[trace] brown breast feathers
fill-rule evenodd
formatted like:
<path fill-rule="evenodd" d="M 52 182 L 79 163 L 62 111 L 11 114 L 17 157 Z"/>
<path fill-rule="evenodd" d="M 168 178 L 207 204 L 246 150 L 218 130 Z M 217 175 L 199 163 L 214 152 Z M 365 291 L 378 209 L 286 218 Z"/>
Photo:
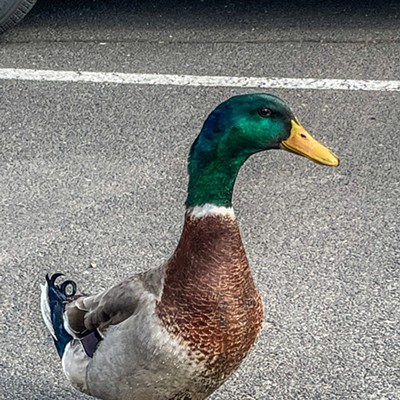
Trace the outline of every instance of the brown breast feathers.
<path fill-rule="evenodd" d="M 200 218 L 193 218 L 187 214 L 181 238 L 177 248 L 167 266 L 164 290 L 157 308 L 158 315 L 169 332 L 181 338 L 192 350 L 197 361 L 205 364 L 209 373 L 208 378 L 221 383 L 237 368 L 253 344 L 261 328 L 263 313 L 262 301 L 253 281 L 241 239 L 239 229 L 236 221 L 227 216 L 211 216 Z"/>

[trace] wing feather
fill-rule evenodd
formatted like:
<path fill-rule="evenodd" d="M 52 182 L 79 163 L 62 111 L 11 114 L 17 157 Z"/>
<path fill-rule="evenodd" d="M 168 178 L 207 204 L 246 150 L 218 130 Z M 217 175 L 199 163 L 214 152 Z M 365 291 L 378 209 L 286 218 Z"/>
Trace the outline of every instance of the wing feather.
<path fill-rule="evenodd" d="M 133 315 L 139 304 L 143 299 L 150 295 L 160 298 L 164 279 L 164 267 L 160 267 L 134 276 L 96 295 L 90 296 L 80 296 L 66 306 L 66 317 L 68 320 L 68 324 L 75 337 L 84 336 L 90 331 L 98 330 L 101 332 L 111 325 L 116 325 Z"/>

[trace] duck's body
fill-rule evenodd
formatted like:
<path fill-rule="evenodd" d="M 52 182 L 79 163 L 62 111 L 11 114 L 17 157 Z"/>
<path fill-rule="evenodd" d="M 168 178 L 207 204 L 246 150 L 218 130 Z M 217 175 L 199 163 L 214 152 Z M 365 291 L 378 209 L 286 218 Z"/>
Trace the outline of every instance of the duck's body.
<path fill-rule="evenodd" d="M 82 390 L 102 399 L 204 399 L 229 376 L 247 354 L 261 328 L 263 312 L 261 299 L 252 279 L 236 221 L 233 215 L 210 215 L 198 218 L 187 212 L 181 240 L 173 256 L 165 265 L 129 279 L 98 296 L 79 299 L 78 307 L 88 309 L 88 322 L 91 328 L 108 325 L 110 316 L 120 309 L 134 312 L 120 323 L 99 331 L 105 335 L 91 359 L 84 351 L 79 341 L 75 342 L 75 352 L 69 350 L 64 353 L 64 368 L 72 383 Z M 77 378 L 73 372 L 82 369 Z M 179 265 L 187 265 L 185 271 Z"/>
<path fill-rule="evenodd" d="M 237 96 L 224 103 L 211 114 L 192 148 L 189 163 L 190 180 L 183 231 L 178 245 L 172 257 L 162 266 L 134 276 L 96 296 L 76 295 L 76 284 L 69 280 L 60 285 L 54 284 L 58 274 L 48 279 L 42 291 L 42 310 L 45 321 L 54 338 L 66 374 L 71 383 L 81 391 L 104 400 L 201 400 L 206 398 L 228 378 L 248 353 L 261 329 L 263 314 L 262 300 L 254 284 L 231 203 L 234 182 L 241 165 L 252 153 L 280 146 L 298 152 L 321 163 L 337 166 L 337 159 L 322 146 L 309 152 L 299 149 L 296 140 L 306 134 L 283 101 L 268 95 Z M 318 143 L 309 136 L 310 144 Z M 68 287 L 72 288 L 72 293 L 67 294 Z"/>

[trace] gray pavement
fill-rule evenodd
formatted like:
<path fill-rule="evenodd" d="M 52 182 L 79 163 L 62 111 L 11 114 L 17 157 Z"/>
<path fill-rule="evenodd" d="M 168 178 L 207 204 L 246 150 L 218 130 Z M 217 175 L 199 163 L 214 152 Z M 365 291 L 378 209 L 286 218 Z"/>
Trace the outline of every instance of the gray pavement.
<path fill-rule="evenodd" d="M 270 152 L 252 157 L 240 173 L 235 192 L 235 207 L 256 281 L 265 299 L 267 324 L 252 354 L 234 376 L 213 396 L 213 400 L 270 399 L 400 399 L 399 293 L 399 238 L 400 174 L 399 93 L 292 90 L 272 91 L 288 100 L 306 128 L 341 157 L 340 168 L 331 170 L 284 152 Z M 249 90 L 239 89 L 9 81 L 0 82 L 0 399 L 86 399 L 66 383 L 54 348 L 42 322 L 39 310 L 39 285 L 46 272 L 63 271 L 89 293 L 104 288 L 130 274 L 160 264 L 173 250 L 179 238 L 187 180 L 186 153 L 208 112 L 223 99 Z M 26 68 L 308 78 L 400 79 L 400 2 L 311 2 L 169 1 L 41 1 L 21 24 L 0 39 L 0 68 Z"/>

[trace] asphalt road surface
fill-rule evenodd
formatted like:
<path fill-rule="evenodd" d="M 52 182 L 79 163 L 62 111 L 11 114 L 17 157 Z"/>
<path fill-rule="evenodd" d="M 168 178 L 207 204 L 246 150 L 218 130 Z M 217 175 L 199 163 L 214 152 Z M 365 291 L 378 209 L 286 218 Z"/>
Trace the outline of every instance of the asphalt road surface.
<path fill-rule="evenodd" d="M 341 158 L 340 168 L 330 169 L 281 151 L 255 155 L 242 169 L 236 187 L 234 203 L 254 275 L 266 303 L 266 326 L 254 350 L 239 370 L 211 399 L 218 400 L 266 399 L 400 399 L 400 294 L 399 289 L 400 123 L 400 91 L 286 90 L 272 90 L 289 101 L 304 126 Z M 186 154 L 206 115 L 224 98 L 256 89 L 69 82 L 39 82 L 0 79 L 0 398 L 37 400 L 89 398 L 71 388 L 64 377 L 58 357 L 41 320 L 39 308 L 39 286 L 46 272 L 63 271 L 89 293 L 100 290 L 131 274 L 159 264 L 172 253 L 180 233 L 187 180 Z M 398 80 L 400 76 L 400 3 L 396 1 L 253 1 L 193 1 L 41 0 L 21 24 L 0 38 L 0 68 L 269 77 Z"/>

